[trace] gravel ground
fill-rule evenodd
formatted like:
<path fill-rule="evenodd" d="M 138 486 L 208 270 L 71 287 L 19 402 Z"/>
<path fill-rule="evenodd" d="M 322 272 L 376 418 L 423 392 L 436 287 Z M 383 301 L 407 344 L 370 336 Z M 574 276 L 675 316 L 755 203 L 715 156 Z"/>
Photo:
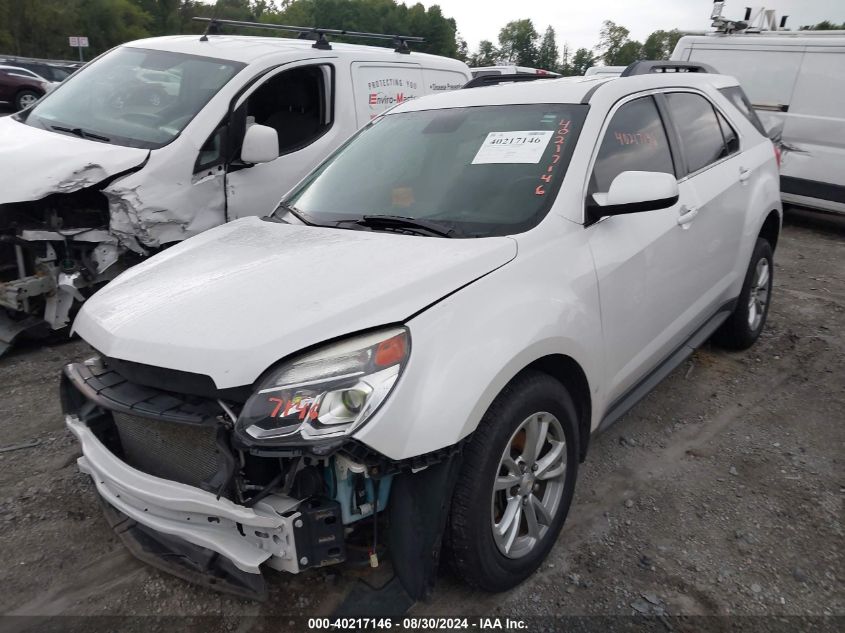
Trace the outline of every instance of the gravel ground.
<path fill-rule="evenodd" d="M 612 429 L 595 439 L 581 470 L 574 503 L 560 539 L 541 571 L 513 591 L 498 596 L 469 591 L 444 569 L 432 599 L 411 609 L 413 615 L 761 615 L 844 616 L 843 589 L 843 412 L 845 408 L 845 222 L 806 214 L 789 216 L 776 256 L 774 301 L 766 330 L 755 348 L 740 354 L 705 346 Z M 102 516 L 90 480 L 76 470 L 77 446 L 62 425 L 56 389 L 61 365 L 85 357 L 85 344 L 74 341 L 49 347 L 23 346 L 0 361 L 0 443 L 4 447 L 33 442 L 38 445 L 0 453 L 0 612 L 9 615 L 177 614 L 226 616 L 201 630 L 251 630 L 247 615 L 329 615 L 359 578 L 381 582 L 347 565 L 292 577 L 272 573 L 270 601 L 259 605 L 198 588 L 139 563 L 127 553 Z"/>

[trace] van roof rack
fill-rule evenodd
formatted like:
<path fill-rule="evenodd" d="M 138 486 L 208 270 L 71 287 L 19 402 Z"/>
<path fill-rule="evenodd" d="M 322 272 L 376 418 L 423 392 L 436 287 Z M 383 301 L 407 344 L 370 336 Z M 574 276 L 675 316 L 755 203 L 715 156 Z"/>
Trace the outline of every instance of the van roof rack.
<path fill-rule="evenodd" d="M 655 73 L 679 72 L 711 73 L 717 74 L 715 68 L 707 64 L 698 62 L 666 61 L 660 61 L 640 60 L 632 63 L 621 73 L 620 77 L 625 77 Z"/>
<path fill-rule="evenodd" d="M 490 75 L 482 75 L 475 77 L 462 86 L 463 89 L 496 85 L 504 83 L 531 81 L 542 79 L 551 79 L 560 78 L 555 75 L 509 74 L 492 74 Z"/>
<path fill-rule="evenodd" d="M 312 47 L 323 50 L 331 50 L 331 43 L 326 39 L 326 35 L 353 37 L 369 39 L 391 40 L 395 46 L 394 52 L 405 54 L 411 53 L 407 42 L 421 43 L 425 41 L 423 37 L 409 36 L 394 34 L 385 34 L 349 31 L 341 29 L 331 29 L 319 27 L 307 27 L 266 23 L 199 17 L 193 17 L 194 21 L 209 23 L 207 27 L 199 41 L 208 41 L 208 35 L 219 34 L 223 25 L 293 32 L 299 34 L 299 38 L 304 39 L 312 38 L 316 40 Z"/>

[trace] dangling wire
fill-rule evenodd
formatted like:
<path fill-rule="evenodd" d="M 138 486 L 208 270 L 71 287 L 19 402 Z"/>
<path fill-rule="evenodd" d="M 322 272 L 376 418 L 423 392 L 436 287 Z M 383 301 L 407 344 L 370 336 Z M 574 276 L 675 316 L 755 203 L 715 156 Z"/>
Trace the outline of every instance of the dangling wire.
<path fill-rule="evenodd" d="M 374 568 L 378 567 L 379 563 L 377 551 L 378 540 L 377 536 L 378 532 L 379 488 L 380 480 L 378 479 L 373 479 L 374 500 L 373 519 L 373 541 L 372 548 L 370 552 L 370 566 Z"/>

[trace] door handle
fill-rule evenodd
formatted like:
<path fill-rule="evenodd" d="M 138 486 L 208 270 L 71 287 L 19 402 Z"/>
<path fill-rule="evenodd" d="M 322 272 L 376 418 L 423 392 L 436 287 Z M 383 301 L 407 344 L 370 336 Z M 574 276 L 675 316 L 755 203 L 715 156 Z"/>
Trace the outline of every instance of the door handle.
<path fill-rule="evenodd" d="M 751 170 L 740 167 L 739 172 L 739 178 L 740 182 L 746 182 L 749 178 L 751 174 Z"/>
<path fill-rule="evenodd" d="M 688 207 L 684 204 L 681 208 L 681 215 L 677 218 L 677 223 L 679 226 L 683 226 L 689 223 L 697 216 L 698 212 L 698 207 Z"/>

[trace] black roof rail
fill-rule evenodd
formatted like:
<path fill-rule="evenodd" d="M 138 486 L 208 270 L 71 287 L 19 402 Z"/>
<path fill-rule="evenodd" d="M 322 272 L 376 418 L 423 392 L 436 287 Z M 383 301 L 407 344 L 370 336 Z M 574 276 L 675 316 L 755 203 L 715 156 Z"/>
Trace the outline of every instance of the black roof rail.
<path fill-rule="evenodd" d="M 698 62 L 668 61 L 658 61 L 640 60 L 632 63 L 621 73 L 620 77 L 624 77 L 655 73 L 678 72 L 688 72 L 709 73 L 718 74 L 715 68 L 707 64 Z"/>
<path fill-rule="evenodd" d="M 549 79 L 560 78 L 556 75 L 530 74 L 492 74 L 490 75 L 482 75 L 475 77 L 462 86 L 463 89 L 496 85 L 506 83 L 530 81 L 541 79 Z"/>
<path fill-rule="evenodd" d="M 326 35 L 337 35 L 369 39 L 391 40 L 395 46 L 394 52 L 405 54 L 411 53 L 407 42 L 420 43 L 426 41 L 421 37 L 393 34 L 385 34 L 349 31 L 341 29 L 332 29 L 317 27 L 307 27 L 266 23 L 199 17 L 193 17 L 194 21 L 209 23 L 200 41 L 208 41 L 208 34 L 219 34 L 223 25 L 285 31 L 298 33 L 300 38 L 304 39 L 311 38 L 316 39 L 313 48 L 325 50 L 331 50 L 331 43 L 326 39 Z"/>

